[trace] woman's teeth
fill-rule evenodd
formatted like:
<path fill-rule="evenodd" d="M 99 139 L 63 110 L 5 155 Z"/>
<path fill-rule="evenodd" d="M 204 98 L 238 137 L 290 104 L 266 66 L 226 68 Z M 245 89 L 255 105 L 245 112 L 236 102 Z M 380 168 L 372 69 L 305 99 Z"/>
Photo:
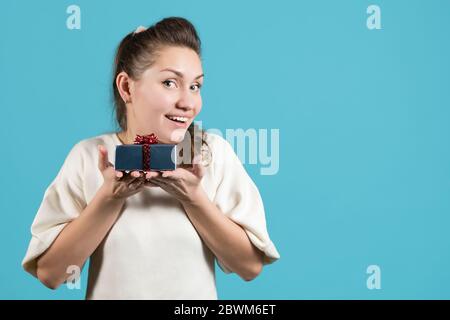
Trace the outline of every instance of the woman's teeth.
<path fill-rule="evenodd" d="M 188 118 L 184 117 L 172 116 L 166 116 L 168 119 L 179 122 L 183 123 L 187 122 Z"/>

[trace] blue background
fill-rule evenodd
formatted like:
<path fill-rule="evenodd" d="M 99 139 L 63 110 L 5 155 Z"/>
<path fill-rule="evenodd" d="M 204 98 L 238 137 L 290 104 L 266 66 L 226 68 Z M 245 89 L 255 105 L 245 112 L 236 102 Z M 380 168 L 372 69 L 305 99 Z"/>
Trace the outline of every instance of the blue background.
<path fill-rule="evenodd" d="M 0 299 L 84 299 L 84 290 L 69 290 L 64 286 L 52 292 L 22 270 L 21 263 L 30 239 L 29 229 L 46 188 L 55 176 L 70 149 L 76 142 L 114 129 L 111 105 L 111 74 L 114 49 L 122 38 L 139 25 L 150 25 L 166 16 L 184 16 L 194 23 L 202 40 L 205 77 L 203 109 L 197 120 L 203 120 L 203 128 L 280 128 L 280 169 L 277 175 L 261 176 L 259 165 L 245 165 L 259 188 L 265 203 L 269 234 L 280 252 L 281 260 L 267 267 L 255 281 L 244 282 L 237 276 L 217 272 L 219 299 L 413 299 L 450 298 L 450 237 L 448 232 L 450 220 L 450 86 L 450 1 L 282 1 L 14 1 L 3 1 L 0 13 L 1 159 L 1 235 Z M 381 6 L 381 31 L 366 28 L 367 8 L 371 3 Z M 373 263 L 381 267 L 381 290 L 368 290 L 366 268 Z M 71 3 L 81 7 L 81 30 L 68 30 L 66 9 Z"/>

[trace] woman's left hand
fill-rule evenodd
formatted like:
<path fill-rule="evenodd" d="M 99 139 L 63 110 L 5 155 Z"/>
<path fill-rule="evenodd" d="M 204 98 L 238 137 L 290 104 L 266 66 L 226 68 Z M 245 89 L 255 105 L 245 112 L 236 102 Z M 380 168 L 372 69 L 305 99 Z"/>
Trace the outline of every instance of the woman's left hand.
<path fill-rule="evenodd" d="M 180 167 L 172 171 L 163 171 L 155 177 L 148 172 L 146 176 L 150 184 L 156 185 L 158 186 L 178 199 L 182 204 L 187 203 L 192 203 L 196 201 L 203 191 L 201 184 L 201 180 L 205 171 L 204 167 L 201 163 L 199 155 L 193 161 L 192 168 L 182 168 Z"/>

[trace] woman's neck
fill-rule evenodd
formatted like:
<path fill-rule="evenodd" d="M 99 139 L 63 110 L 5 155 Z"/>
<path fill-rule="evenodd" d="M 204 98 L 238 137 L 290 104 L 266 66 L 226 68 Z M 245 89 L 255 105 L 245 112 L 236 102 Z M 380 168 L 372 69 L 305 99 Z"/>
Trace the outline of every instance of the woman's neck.
<path fill-rule="evenodd" d="M 120 141 L 124 144 L 132 144 L 134 140 L 134 139 L 131 133 L 127 130 L 128 131 L 122 131 L 117 134 Z"/>

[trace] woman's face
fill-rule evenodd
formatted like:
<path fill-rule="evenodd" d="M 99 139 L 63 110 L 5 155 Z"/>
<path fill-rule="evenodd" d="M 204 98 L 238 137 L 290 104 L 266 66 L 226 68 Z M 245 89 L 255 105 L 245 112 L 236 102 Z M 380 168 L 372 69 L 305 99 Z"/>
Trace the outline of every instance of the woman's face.
<path fill-rule="evenodd" d="M 159 51 L 158 58 L 152 66 L 144 72 L 138 81 L 131 81 L 130 86 L 131 103 L 127 105 L 128 110 L 127 117 L 129 127 L 132 134 L 146 134 L 155 133 L 161 143 L 178 143 L 182 141 L 188 128 L 202 108 L 202 100 L 200 91 L 203 81 L 203 72 L 200 58 L 192 49 L 180 47 L 164 47 Z"/>

